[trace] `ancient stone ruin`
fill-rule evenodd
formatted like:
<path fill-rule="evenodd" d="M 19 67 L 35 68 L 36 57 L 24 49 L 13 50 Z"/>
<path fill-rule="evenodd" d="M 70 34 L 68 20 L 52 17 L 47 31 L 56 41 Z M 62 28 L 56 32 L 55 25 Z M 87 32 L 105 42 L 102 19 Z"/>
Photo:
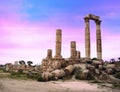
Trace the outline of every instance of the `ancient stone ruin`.
<path fill-rule="evenodd" d="M 81 53 L 76 48 L 76 41 L 71 41 L 70 44 L 70 54 L 69 58 L 65 58 L 61 55 L 62 39 L 62 31 L 61 29 L 57 29 L 56 32 L 55 56 L 53 57 L 52 53 L 52 49 L 48 49 L 47 51 L 47 55 L 42 61 L 41 65 L 37 66 L 31 66 L 29 61 L 27 66 L 24 61 L 19 61 L 19 65 L 16 61 L 14 65 L 10 64 L 11 63 L 6 64 L 6 70 L 14 71 L 16 72 L 20 70 L 23 70 L 25 74 L 26 73 L 31 75 L 32 74 L 36 74 L 41 75 L 40 78 L 41 79 L 45 81 L 51 80 L 55 80 L 66 77 L 66 76 L 70 76 L 74 77 L 78 79 L 82 79 L 86 80 L 89 79 L 93 79 L 105 81 L 110 82 L 114 82 L 118 84 L 120 84 L 120 61 L 116 62 L 111 62 L 113 63 L 108 62 L 104 62 L 102 59 L 102 49 L 101 32 L 100 25 L 101 21 L 99 16 L 95 16 L 95 15 L 90 14 L 85 17 L 84 16 L 85 24 L 85 51 L 86 57 L 81 57 Z M 89 20 L 94 20 L 96 24 L 96 33 L 97 51 L 97 58 L 91 59 L 90 53 L 91 55 L 90 46 L 90 35 Z"/>
<path fill-rule="evenodd" d="M 71 41 L 70 44 L 70 53 L 71 53 L 69 58 L 63 58 L 61 54 L 62 36 L 62 31 L 61 29 L 57 29 L 56 32 L 56 46 L 55 53 L 56 51 L 55 57 L 52 57 L 52 50 L 50 49 L 48 49 L 47 56 L 48 57 L 44 59 L 43 58 L 41 67 L 42 73 L 42 78 L 45 80 L 54 79 L 58 79 L 65 76 L 69 76 L 73 74 L 74 75 L 80 79 L 88 79 L 105 80 L 115 80 L 120 81 L 110 76 L 109 75 L 108 70 L 110 73 L 110 71 L 114 72 L 113 71 L 118 69 L 118 72 L 114 73 L 117 74 L 120 72 L 120 66 L 117 66 L 117 68 L 115 64 L 113 64 L 107 63 L 102 60 L 102 46 L 101 35 L 101 31 L 100 27 L 101 21 L 99 16 L 95 16 L 95 15 L 90 14 L 85 17 L 84 16 L 85 24 L 85 51 L 86 57 L 81 57 L 80 53 L 81 52 L 76 50 L 76 41 Z M 90 53 L 91 55 L 90 46 L 90 35 L 89 20 L 94 20 L 96 24 L 96 33 L 97 57 L 96 59 L 91 59 Z M 110 65 L 110 69 L 108 68 Z"/>
<path fill-rule="evenodd" d="M 81 51 L 77 51 L 76 48 L 76 41 L 71 41 L 70 46 L 70 50 L 71 54 L 70 58 L 67 59 L 67 60 L 63 58 L 62 57 L 61 53 L 62 37 L 62 31 L 61 29 L 57 29 L 56 32 L 56 41 L 55 52 L 55 56 L 56 57 L 52 58 L 52 51 L 53 50 L 49 49 L 48 48 L 47 57 L 46 59 L 43 59 L 42 64 L 42 70 L 45 71 L 45 70 L 52 71 L 52 70 L 61 68 L 61 66 L 64 66 L 72 64 L 76 64 L 80 63 L 82 58 L 81 59 L 80 52 Z M 84 16 L 85 24 L 85 51 L 86 57 L 84 58 L 89 59 L 90 59 L 90 34 L 89 21 L 90 19 L 95 21 L 96 25 L 96 31 L 97 47 L 97 59 L 103 60 L 102 59 L 102 49 L 101 38 L 101 34 L 100 25 L 101 21 L 99 17 L 100 16 L 97 16 L 89 14 L 89 16 L 88 14 L 85 18 Z"/>
<path fill-rule="evenodd" d="M 62 38 L 62 30 L 61 29 L 57 29 L 56 32 L 56 44 L 55 49 L 56 47 L 55 52 L 56 52 L 54 57 L 52 57 L 52 50 L 50 49 L 48 49 L 47 53 L 47 57 L 46 58 L 42 60 L 41 70 L 44 72 L 45 71 L 50 72 L 56 69 L 62 69 L 60 68 L 64 67 L 68 65 L 81 63 L 80 62 L 80 51 L 77 51 L 76 48 L 76 42 L 75 41 L 71 41 L 70 48 L 71 55 L 70 58 L 67 59 L 63 58 L 62 57 L 61 52 Z"/>

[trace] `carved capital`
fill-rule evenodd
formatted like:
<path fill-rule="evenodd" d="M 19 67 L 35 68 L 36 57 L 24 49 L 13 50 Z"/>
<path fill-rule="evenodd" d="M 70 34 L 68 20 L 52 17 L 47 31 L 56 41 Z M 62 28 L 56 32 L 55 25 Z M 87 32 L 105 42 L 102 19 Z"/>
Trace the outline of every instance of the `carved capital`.
<path fill-rule="evenodd" d="M 100 20 L 95 20 L 96 25 L 100 25 L 102 21 Z"/>
<path fill-rule="evenodd" d="M 85 22 L 89 22 L 89 18 L 88 17 L 84 17 Z"/>

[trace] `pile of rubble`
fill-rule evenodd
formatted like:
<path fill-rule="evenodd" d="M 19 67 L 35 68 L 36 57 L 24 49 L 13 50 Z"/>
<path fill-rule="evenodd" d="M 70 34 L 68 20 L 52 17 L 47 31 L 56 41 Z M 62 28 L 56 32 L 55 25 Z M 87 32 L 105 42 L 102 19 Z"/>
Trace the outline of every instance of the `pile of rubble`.
<path fill-rule="evenodd" d="M 88 80 L 93 79 L 98 80 L 104 82 L 108 82 L 115 83 L 119 84 L 120 82 L 120 62 L 117 62 L 113 64 L 106 62 L 101 61 L 103 60 L 92 60 L 90 59 L 85 62 L 87 63 L 82 63 L 85 61 L 79 61 L 82 62 L 78 64 L 68 65 L 67 66 L 56 69 L 55 69 L 52 71 L 47 71 L 47 70 L 41 73 L 43 74 L 41 76 L 44 81 L 55 80 L 57 80 L 63 78 L 67 76 L 75 76 L 75 78 L 84 80 Z"/>

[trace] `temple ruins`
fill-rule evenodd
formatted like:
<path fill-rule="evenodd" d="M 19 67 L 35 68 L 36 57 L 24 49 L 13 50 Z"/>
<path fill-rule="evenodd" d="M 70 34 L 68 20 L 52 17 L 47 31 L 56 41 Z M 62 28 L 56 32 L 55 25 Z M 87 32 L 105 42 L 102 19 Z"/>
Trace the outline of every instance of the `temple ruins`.
<path fill-rule="evenodd" d="M 91 14 L 87 15 L 85 18 L 84 16 L 85 24 L 85 53 L 86 57 L 81 57 L 81 55 L 80 51 L 77 51 L 76 48 L 76 41 L 71 41 L 70 44 L 70 57 L 68 58 L 63 58 L 61 54 L 62 42 L 62 31 L 61 29 L 57 29 L 56 32 L 56 38 L 55 51 L 55 55 L 56 56 L 52 57 L 52 50 L 50 49 L 49 48 L 47 52 L 47 56 L 46 58 L 42 60 L 42 65 L 41 67 L 42 71 L 48 71 L 50 72 L 56 69 L 61 69 L 64 65 L 64 67 L 69 65 L 80 64 L 81 62 L 81 65 L 84 61 L 84 64 L 86 60 L 90 60 L 91 58 L 90 43 L 90 33 L 89 20 L 94 20 L 96 24 L 96 41 L 97 45 L 96 43 L 97 47 L 97 59 L 103 60 L 102 59 L 102 51 L 101 36 L 101 32 L 100 25 L 101 21 L 99 17 L 100 16 L 96 16 L 94 15 Z"/>
<path fill-rule="evenodd" d="M 18 62 L 15 62 L 15 65 L 10 64 L 6 64 L 6 70 L 8 70 L 12 71 L 17 72 L 22 70 L 23 72 L 28 74 L 28 75 L 32 73 L 33 75 L 40 74 L 43 80 L 47 81 L 53 79 L 57 80 L 55 79 L 63 78 L 63 76 L 67 76 L 70 75 L 70 76 L 74 74 L 76 77 L 76 74 L 80 74 L 80 78 L 85 79 L 90 78 L 86 76 L 88 75 L 86 74 L 90 74 L 94 75 L 95 78 L 104 78 L 99 76 L 102 74 L 104 74 L 105 71 L 107 75 L 109 70 L 109 65 L 111 70 L 112 69 L 111 67 L 112 65 L 114 69 L 116 66 L 112 64 L 107 64 L 103 62 L 102 57 L 102 46 L 101 35 L 101 31 L 100 27 L 101 21 L 99 16 L 95 16 L 95 15 L 90 14 L 85 17 L 84 16 L 85 26 L 85 57 L 81 57 L 81 52 L 76 49 L 77 45 L 76 41 L 70 41 L 70 56 L 67 57 L 69 58 L 64 58 L 61 53 L 62 49 L 62 31 L 61 29 L 57 29 L 56 31 L 55 50 L 55 56 L 52 55 L 52 49 L 48 49 L 47 52 L 46 57 L 42 60 L 41 65 L 37 66 L 35 66 L 29 65 L 33 63 L 30 61 L 26 62 L 29 64 L 27 66 L 23 60 L 19 61 L 19 65 Z M 90 20 L 94 20 L 96 24 L 96 36 L 97 54 L 97 58 L 95 59 L 91 59 L 90 40 L 90 29 L 89 22 Z M 104 71 L 103 73 L 101 72 Z M 118 65 L 117 67 L 119 67 Z"/>
<path fill-rule="evenodd" d="M 102 60 L 102 50 L 101 35 L 101 31 L 100 27 L 101 21 L 99 16 L 91 15 L 93 14 L 88 14 L 88 15 L 84 17 L 85 25 L 85 57 L 81 57 L 81 52 L 76 49 L 77 44 L 76 41 L 71 41 L 70 44 L 70 54 L 69 58 L 65 58 L 61 55 L 62 47 L 62 31 L 61 29 L 57 29 L 56 32 L 55 50 L 55 56 L 53 57 L 52 53 L 52 49 L 48 49 L 47 52 L 47 56 L 42 61 L 41 67 L 38 69 L 41 70 L 41 72 L 45 72 L 46 71 L 51 72 L 57 69 L 62 69 L 62 68 L 70 65 L 79 64 L 83 65 L 85 68 L 85 65 L 86 61 L 91 59 L 90 42 L 90 31 L 89 20 L 94 20 L 96 24 L 96 35 L 97 55 L 97 59 Z M 13 66 L 13 70 L 17 71 L 22 69 L 22 70 L 26 71 L 27 69 L 27 71 L 31 70 L 35 70 L 37 69 L 35 66 L 35 69 L 28 65 L 28 66 L 24 63 L 26 62 L 20 61 L 19 63 L 21 64 L 18 64 L 18 62 L 15 62 L 15 65 Z M 9 70 L 8 66 L 9 67 L 11 68 L 9 69 L 12 69 L 12 65 L 11 64 L 7 64 L 7 69 L 5 70 Z"/>
<path fill-rule="evenodd" d="M 8 63 L 4 66 L 6 66 L 6 71 L 13 72 L 23 73 L 32 78 L 39 78 L 36 80 L 42 81 L 57 80 L 63 78 L 63 79 L 65 78 L 69 79 L 70 77 L 73 79 L 77 79 L 90 80 L 94 80 L 94 79 L 98 81 L 99 80 L 105 82 L 103 81 L 108 81 L 112 83 L 120 85 L 120 60 L 117 62 L 104 62 L 102 59 L 102 46 L 101 35 L 101 31 L 100 27 L 101 21 L 99 16 L 95 16 L 95 15 L 90 14 L 85 17 L 84 16 L 85 26 L 85 57 L 81 57 L 81 52 L 76 49 L 77 45 L 76 41 L 70 41 L 70 56 L 67 57 L 69 58 L 63 58 L 65 57 L 61 55 L 62 47 L 62 31 L 61 29 L 57 29 L 56 32 L 55 51 L 55 56 L 53 57 L 52 53 L 52 49 L 49 49 L 48 48 L 46 57 L 42 60 L 41 65 L 31 65 L 32 63 L 32 61 L 27 61 L 27 65 L 24 60 L 17 61 L 16 60 L 14 65 L 13 65 L 10 63 Z M 94 20 L 96 24 L 96 36 L 97 54 L 97 58 L 92 58 L 91 60 L 91 55 L 90 44 L 91 46 L 90 39 L 90 29 L 89 22 L 90 20 Z"/>

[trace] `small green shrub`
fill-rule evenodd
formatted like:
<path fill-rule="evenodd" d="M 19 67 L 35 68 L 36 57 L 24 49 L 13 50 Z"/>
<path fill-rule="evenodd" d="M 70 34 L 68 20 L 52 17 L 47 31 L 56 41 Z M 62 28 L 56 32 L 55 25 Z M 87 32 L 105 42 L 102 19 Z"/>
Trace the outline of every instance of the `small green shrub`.
<path fill-rule="evenodd" d="M 15 72 L 11 72 L 11 76 L 14 76 L 19 74 Z"/>
<path fill-rule="evenodd" d="M 27 75 L 28 78 L 31 79 L 36 80 L 40 82 L 44 81 L 42 77 L 42 74 L 40 73 L 35 74 L 31 72 L 30 71 Z"/>
<path fill-rule="evenodd" d="M 37 81 L 41 82 L 45 81 L 44 80 L 40 74 L 37 79 Z"/>
<path fill-rule="evenodd" d="M 93 75 L 90 73 L 88 73 L 87 76 L 87 80 L 94 80 L 95 79 Z"/>
<path fill-rule="evenodd" d="M 0 68 L 0 72 L 5 72 L 6 73 L 7 72 L 5 68 Z"/>
<path fill-rule="evenodd" d="M 92 60 L 97 60 L 97 58 L 92 58 Z"/>
<path fill-rule="evenodd" d="M 120 79 L 120 73 L 117 73 L 113 76 Z"/>
<path fill-rule="evenodd" d="M 100 81 L 95 79 L 96 80 L 91 81 L 91 83 L 102 83 Z"/>
<path fill-rule="evenodd" d="M 23 74 L 23 70 L 21 68 L 19 71 L 18 69 L 18 74 Z"/>

